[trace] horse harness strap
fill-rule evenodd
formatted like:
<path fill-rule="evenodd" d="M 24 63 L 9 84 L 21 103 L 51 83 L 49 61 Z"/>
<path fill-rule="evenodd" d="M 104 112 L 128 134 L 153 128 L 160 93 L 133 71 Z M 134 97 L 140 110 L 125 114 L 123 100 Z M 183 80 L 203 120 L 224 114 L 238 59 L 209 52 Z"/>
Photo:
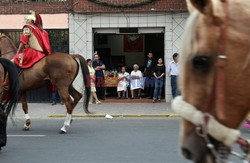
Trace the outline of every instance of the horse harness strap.
<path fill-rule="evenodd" d="M 228 19 L 228 5 L 227 0 L 221 0 L 223 6 L 223 10 L 225 14 L 220 27 L 220 32 L 218 52 L 217 60 L 215 66 L 215 71 L 213 85 L 210 97 L 209 96 L 207 107 L 203 113 L 192 105 L 186 102 L 180 97 L 175 98 L 172 104 L 173 109 L 182 117 L 188 121 L 196 125 L 196 133 L 200 136 L 205 140 L 207 147 L 215 158 L 217 163 L 225 162 L 227 158 L 223 153 L 230 147 L 235 143 L 239 144 L 244 153 L 245 154 L 240 154 L 231 150 L 231 154 L 241 159 L 245 163 L 250 161 L 250 144 L 248 140 L 240 137 L 240 131 L 236 129 L 230 128 L 220 123 L 211 113 L 216 112 L 218 117 L 226 116 L 222 113 L 225 111 L 225 75 L 226 63 L 227 57 L 225 52 L 226 50 L 227 37 Z M 227 146 L 225 147 L 221 146 L 217 147 L 220 148 L 216 150 L 214 145 L 210 140 L 209 136 L 210 136 Z M 213 108 L 218 108 L 214 111 Z M 225 152 L 230 154 L 230 151 Z"/>
<path fill-rule="evenodd" d="M 2 56 L 13 52 L 16 52 L 16 50 L 10 50 L 12 51 L 8 51 L 4 53 L 1 53 Z"/>
<path fill-rule="evenodd" d="M 203 118 L 204 122 L 202 126 L 198 127 L 198 129 L 202 130 L 202 135 L 207 134 L 208 126 L 211 117 L 209 113 L 213 112 L 212 108 L 217 108 L 216 112 L 218 116 L 224 118 L 224 114 L 223 113 L 225 110 L 225 80 L 226 82 L 225 75 L 225 70 L 227 57 L 225 52 L 226 50 L 227 39 L 228 17 L 228 5 L 227 0 L 221 0 L 223 6 L 224 18 L 220 28 L 220 32 L 221 34 L 219 40 L 219 47 L 218 52 L 217 61 L 215 69 L 215 76 L 213 85 L 213 89 L 210 97 L 207 109 L 207 113 L 205 113 Z M 238 137 L 235 141 L 243 150 L 245 154 L 244 156 L 241 155 L 235 152 L 232 152 L 232 154 L 242 159 L 246 159 L 249 160 L 250 158 L 250 141 L 239 136 Z M 217 152 L 211 148 L 210 148 L 212 153 Z M 211 144 L 208 139 L 206 141 L 207 143 L 211 145 Z"/>

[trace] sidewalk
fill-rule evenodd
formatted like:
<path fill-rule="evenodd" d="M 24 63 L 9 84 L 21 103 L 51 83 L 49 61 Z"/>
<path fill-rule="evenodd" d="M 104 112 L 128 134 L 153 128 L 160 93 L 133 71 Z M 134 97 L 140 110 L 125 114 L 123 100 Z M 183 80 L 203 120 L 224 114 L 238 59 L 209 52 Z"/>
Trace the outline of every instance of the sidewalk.
<path fill-rule="evenodd" d="M 169 103 L 115 103 L 111 103 L 93 104 L 89 105 L 89 110 L 91 114 L 86 115 L 83 109 L 83 103 L 79 103 L 74 110 L 73 115 L 73 117 L 105 117 L 106 114 L 112 115 L 114 117 L 176 117 L 177 115 L 171 110 L 170 105 Z M 66 109 L 64 105 L 62 105 L 58 104 L 53 106 L 49 103 L 29 103 L 29 113 L 32 119 L 61 118 L 65 116 Z M 24 114 L 21 107 L 21 104 L 19 103 L 16 110 L 15 115 L 18 118 L 23 118 Z"/>

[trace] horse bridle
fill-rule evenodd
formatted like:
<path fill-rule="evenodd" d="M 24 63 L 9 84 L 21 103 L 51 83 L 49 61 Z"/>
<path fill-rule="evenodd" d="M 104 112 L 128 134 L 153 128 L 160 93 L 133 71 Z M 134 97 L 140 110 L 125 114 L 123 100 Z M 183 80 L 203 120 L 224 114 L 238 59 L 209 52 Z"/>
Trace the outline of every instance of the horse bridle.
<path fill-rule="evenodd" d="M 221 158 L 221 154 L 216 150 L 214 145 L 211 143 L 207 130 L 208 126 L 207 126 L 210 120 L 210 114 L 213 110 L 214 106 L 216 106 L 218 115 L 219 114 L 221 114 L 225 107 L 225 70 L 227 57 L 225 52 L 226 50 L 227 37 L 228 19 L 228 4 L 227 0 L 221 0 L 223 7 L 223 11 L 225 15 L 222 23 L 220 27 L 220 32 L 221 34 L 219 40 L 219 47 L 216 65 L 215 66 L 215 75 L 212 93 L 208 101 L 207 109 L 204 115 L 204 121 L 203 125 L 197 126 L 196 129 L 198 135 L 204 138 L 208 148 L 211 152 L 212 154 L 215 158 L 217 163 L 225 162 L 225 158 Z M 231 154 L 239 158 L 244 162 L 249 162 L 250 160 L 250 144 L 248 140 L 244 138 L 240 137 L 238 137 L 236 141 L 236 143 L 240 146 L 244 153 L 245 154 L 240 154 L 236 152 L 232 151 L 231 150 Z"/>

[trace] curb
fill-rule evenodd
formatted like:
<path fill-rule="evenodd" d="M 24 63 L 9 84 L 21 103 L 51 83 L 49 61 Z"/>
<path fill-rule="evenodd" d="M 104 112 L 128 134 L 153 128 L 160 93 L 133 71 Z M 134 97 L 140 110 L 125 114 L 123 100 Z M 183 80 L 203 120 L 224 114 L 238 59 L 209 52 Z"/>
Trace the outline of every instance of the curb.
<path fill-rule="evenodd" d="M 111 114 L 112 117 L 116 117 L 120 118 L 118 117 L 131 118 L 142 118 L 153 117 L 151 118 L 156 117 L 181 117 L 177 114 Z M 73 114 L 72 117 L 79 118 L 105 118 L 106 114 Z M 54 115 L 50 115 L 47 117 L 52 118 L 64 118 L 65 116 L 65 114 L 52 114 Z"/>

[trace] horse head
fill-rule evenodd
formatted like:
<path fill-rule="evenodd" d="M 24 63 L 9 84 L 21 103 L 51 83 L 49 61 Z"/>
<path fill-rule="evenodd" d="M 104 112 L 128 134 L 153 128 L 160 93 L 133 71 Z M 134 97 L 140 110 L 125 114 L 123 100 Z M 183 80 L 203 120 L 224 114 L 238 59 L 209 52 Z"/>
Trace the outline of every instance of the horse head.
<path fill-rule="evenodd" d="M 237 130 L 249 112 L 250 100 L 250 54 L 250 39 L 249 35 L 250 29 L 250 4 L 245 0 L 189 0 L 188 5 L 192 11 L 187 22 L 185 36 L 181 56 L 181 68 L 180 85 L 182 96 L 173 101 L 173 108 L 183 116 L 180 143 L 182 148 L 182 152 L 185 157 L 196 162 L 218 162 L 218 160 L 227 159 L 219 156 L 224 151 L 224 157 L 228 156 L 233 142 L 238 141 L 239 131 Z"/>
<path fill-rule="evenodd" d="M 0 32 L 0 57 L 2 57 L 10 60 L 11 59 L 14 57 L 17 51 L 17 49 L 15 45 L 11 39 L 5 34 Z"/>

